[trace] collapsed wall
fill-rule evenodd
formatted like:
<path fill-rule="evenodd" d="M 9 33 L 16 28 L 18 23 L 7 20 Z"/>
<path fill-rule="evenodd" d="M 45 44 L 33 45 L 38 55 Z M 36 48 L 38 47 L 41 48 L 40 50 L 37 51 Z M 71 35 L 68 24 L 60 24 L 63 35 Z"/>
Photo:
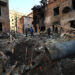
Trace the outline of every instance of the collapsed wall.
<path fill-rule="evenodd" d="M 43 5 L 43 3 L 41 4 L 40 9 L 36 10 L 33 10 L 34 13 L 33 14 L 34 18 L 33 23 L 36 22 L 34 25 L 36 25 L 35 30 L 37 30 L 37 28 L 40 30 L 46 30 L 50 27 L 52 34 L 53 32 L 59 34 L 60 34 L 64 33 L 71 37 L 73 33 L 73 38 L 75 35 L 74 36 L 75 32 L 75 26 L 74 28 L 75 24 L 74 26 L 75 16 L 74 18 L 75 14 L 74 16 L 75 12 L 74 6 L 75 8 L 74 4 L 74 0 L 66 0 L 68 1 L 64 0 L 62 0 L 58 1 L 60 0 L 54 1 L 55 0 L 51 0 L 49 1 L 48 2 L 46 5 Z M 42 17 L 40 14 L 41 12 L 43 15 Z M 39 6 L 36 7 L 39 8 Z M 39 27 L 37 27 L 38 25 Z"/>

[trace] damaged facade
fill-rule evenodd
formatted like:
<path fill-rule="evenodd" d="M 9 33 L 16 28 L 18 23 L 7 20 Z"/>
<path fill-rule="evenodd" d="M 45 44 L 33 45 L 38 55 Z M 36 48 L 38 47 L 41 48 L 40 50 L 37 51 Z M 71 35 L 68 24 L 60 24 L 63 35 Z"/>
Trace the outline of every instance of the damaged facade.
<path fill-rule="evenodd" d="M 33 12 L 33 22 L 32 22 L 35 29 L 35 32 L 44 31 L 45 30 L 44 17 L 44 7 L 43 7 L 39 5 L 35 6 L 32 8 Z"/>
<path fill-rule="evenodd" d="M 10 27 L 9 24 L 9 7 L 8 2 L 10 1 L 6 0 L 0 0 L 0 32 L 4 32 L 4 33 L 8 32 Z"/>
<path fill-rule="evenodd" d="M 19 24 L 19 20 L 22 16 L 26 15 L 20 12 L 18 12 L 14 10 L 10 10 L 9 12 L 10 24 L 10 31 L 15 31 L 16 33 L 17 29 L 17 25 Z"/>
<path fill-rule="evenodd" d="M 75 0 L 47 0 L 49 1 L 45 0 L 41 0 L 41 4 L 39 8 L 37 5 L 36 9 L 34 6 L 33 9 L 33 15 L 34 13 L 33 17 L 34 21 L 33 22 L 35 29 L 36 29 L 37 24 L 39 27 L 39 29 L 42 24 L 44 28 L 42 28 L 46 30 L 49 26 L 50 27 L 52 32 L 55 32 L 61 34 L 63 32 L 67 34 L 72 35 L 69 33 L 73 33 L 71 32 L 75 33 Z M 41 13 L 43 14 L 40 14 Z"/>
<path fill-rule="evenodd" d="M 33 19 L 32 17 L 26 16 L 22 16 L 19 21 L 17 27 L 17 31 L 18 33 L 22 33 L 23 34 L 25 30 L 25 28 L 26 28 L 30 29 L 28 28 L 33 27 L 32 23 Z"/>

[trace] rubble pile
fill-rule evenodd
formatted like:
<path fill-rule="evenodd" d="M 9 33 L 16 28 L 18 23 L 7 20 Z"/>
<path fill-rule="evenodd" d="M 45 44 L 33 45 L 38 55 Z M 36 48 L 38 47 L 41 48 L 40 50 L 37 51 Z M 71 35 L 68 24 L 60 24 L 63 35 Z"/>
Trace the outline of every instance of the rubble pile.
<path fill-rule="evenodd" d="M 21 66 L 24 65 L 25 65 L 23 73 L 28 74 L 28 73 L 31 75 L 39 74 L 37 75 L 43 74 L 41 75 L 46 75 L 47 72 L 50 72 L 47 74 L 50 74 L 52 72 L 48 70 L 50 69 L 47 69 L 47 71 L 45 70 L 47 67 L 50 68 L 53 66 L 52 64 L 54 64 L 55 66 L 55 64 L 51 62 L 50 56 L 45 53 L 45 46 L 44 48 L 45 44 L 44 46 L 45 42 L 44 44 L 45 41 L 42 41 L 45 39 L 40 38 L 39 40 L 38 37 L 36 41 L 36 38 L 33 39 L 22 39 L 19 43 L 18 42 L 14 48 L 14 52 L 12 57 L 11 62 L 13 62 L 13 64 L 17 61 L 19 65 L 18 64 L 18 68 L 20 64 Z M 54 72 L 57 73 L 59 75 L 58 72 L 59 71 Z M 56 67 L 52 68 L 54 69 L 55 68 L 56 70 Z M 50 63 L 50 67 L 49 66 Z M 43 40 L 40 40 L 41 39 Z"/>
<path fill-rule="evenodd" d="M 10 50 L 10 44 L 11 46 L 10 41 L 9 39 L 3 39 L 5 40 L 0 39 L 0 51 L 5 51 L 3 52 Z"/>
<path fill-rule="evenodd" d="M 9 38 L 9 35 L 6 33 L 0 33 L 0 39 L 5 39 Z"/>
<path fill-rule="evenodd" d="M 7 43 L 11 45 L 5 45 L 7 46 L 3 48 L 3 47 L 1 48 L 6 50 L 6 51 L 4 51 L 0 52 L 1 56 L 0 54 L 0 63 L 1 61 L 0 65 L 3 65 L 1 66 L 0 67 L 0 75 L 2 74 L 9 75 L 17 75 L 15 74 L 20 75 L 75 75 L 74 68 L 75 70 L 75 56 L 71 57 L 68 56 L 64 58 L 63 56 L 62 58 L 59 56 L 55 58 L 56 55 L 58 55 L 58 50 L 59 51 L 60 51 L 59 53 L 61 53 L 61 48 L 62 49 L 61 47 L 60 50 L 58 49 L 59 47 L 58 45 L 58 48 L 54 47 L 59 44 L 59 42 L 51 38 L 49 39 L 46 38 L 48 37 L 42 36 L 44 37 L 40 36 L 35 36 L 34 38 L 28 37 L 26 38 L 25 36 L 24 38 L 22 34 L 21 36 L 17 38 L 13 37 L 14 38 L 9 40 L 11 41 Z M 10 48 L 10 51 L 5 49 L 8 47 Z M 1 45 L 0 46 L 3 44 L 1 43 L 0 43 Z M 65 48 L 64 46 L 63 50 Z M 13 53 L 12 51 L 13 48 Z"/>
<path fill-rule="evenodd" d="M 24 39 L 20 43 L 16 44 L 16 46 L 14 47 L 14 54 L 13 54 L 14 56 L 13 57 L 15 57 L 13 58 L 15 61 L 17 60 L 18 61 L 22 63 L 25 63 L 26 64 L 27 63 L 28 66 L 28 63 L 27 60 L 31 60 L 31 56 L 32 56 L 32 51 L 34 51 L 34 47 L 36 42 L 35 40 L 30 40 L 30 39 L 29 40 Z M 28 59 L 27 59 L 28 58 Z"/>
<path fill-rule="evenodd" d="M 75 66 L 75 57 L 71 57 L 71 58 L 62 59 L 61 62 L 61 66 L 62 70 L 61 68 L 63 75 L 75 75 L 75 70 L 74 72 Z"/>
<path fill-rule="evenodd" d="M 26 38 L 22 39 L 19 43 L 18 42 L 14 48 L 14 52 L 12 61 L 13 59 L 16 63 L 17 60 L 19 64 L 18 66 L 19 68 L 19 65 L 22 66 L 24 65 L 24 67 L 21 73 L 24 74 L 29 75 L 27 74 L 32 75 L 41 75 L 39 74 L 44 75 L 59 75 L 61 74 L 66 75 L 67 73 L 67 68 L 69 71 L 69 69 L 74 67 L 75 66 L 71 66 L 72 64 L 75 65 L 73 62 L 74 58 L 72 61 L 71 58 L 68 58 L 70 61 L 71 63 L 70 65 L 68 61 L 67 58 L 64 58 L 65 60 L 62 59 L 60 61 L 56 60 L 54 62 L 51 58 L 51 55 L 49 50 L 54 50 L 56 49 L 54 44 L 58 43 L 57 42 L 53 40 L 44 40 L 47 38 L 37 38 L 37 41 L 35 37 L 34 39 L 29 38 L 25 39 Z M 67 64 L 62 63 L 65 62 L 67 62 Z M 62 66 L 66 66 L 67 67 L 62 67 Z M 73 70 L 70 72 L 74 72 Z M 70 73 L 67 75 L 71 75 Z M 69 67 L 67 65 L 68 63 Z M 45 49 L 47 48 L 48 50 Z M 64 61 L 62 62 L 62 60 Z"/>

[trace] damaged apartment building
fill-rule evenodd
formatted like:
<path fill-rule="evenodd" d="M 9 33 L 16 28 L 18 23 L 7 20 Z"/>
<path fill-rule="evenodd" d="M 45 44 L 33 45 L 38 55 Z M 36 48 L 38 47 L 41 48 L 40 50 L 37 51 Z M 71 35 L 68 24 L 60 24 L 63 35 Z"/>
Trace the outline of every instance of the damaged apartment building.
<path fill-rule="evenodd" d="M 44 7 L 39 5 L 38 5 L 36 6 L 35 6 L 32 8 L 33 12 L 33 22 L 32 23 L 35 29 L 35 32 L 44 31 L 45 30 L 44 17 Z"/>
<path fill-rule="evenodd" d="M 10 28 L 9 23 L 9 7 L 8 0 L 0 0 L 0 32 L 4 32 L 4 33 L 8 32 Z"/>
<path fill-rule="evenodd" d="M 39 32 L 41 30 L 45 30 L 49 27 L 50 27 L 52 32 L 55 32 L 61 34 L 63 32 L 67 34 L 71 34 L 69 33 L 75 34 L 75 0 L 41 0 L 41 5 L 34 6 L 32 10 L 33 10 L 33 24 L 36 30 L 37 29 L 39 28 Z"/>
<path fill-rule="evenodd" d="M 25 32 L 25 28 L 28 28 L 28 32 L 30 29 L 30 27 L 33 27 L 32 23 L 33 19 L 33 13 L 30 13 L 26 16 L 22 16 L 19 20 L 18 24 L 17 25 L 17 32 L 20 33 L 24 34 Z"/>

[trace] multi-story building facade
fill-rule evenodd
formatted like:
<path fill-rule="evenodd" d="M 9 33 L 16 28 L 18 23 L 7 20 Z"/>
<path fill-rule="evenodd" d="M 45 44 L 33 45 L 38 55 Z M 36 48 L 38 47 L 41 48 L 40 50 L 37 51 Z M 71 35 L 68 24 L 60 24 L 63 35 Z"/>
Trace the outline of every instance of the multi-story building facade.
<path fill-rule="evenodd" d="M 5 32 L 5 33 L 9 32 L 10 28 L 9 23 L 9 1 L 7 0 L 0 0 L 0 32 Z"/>
<path fill-rule="evenodd" d="M 24 14 L 25 16 L 25 14 L 12 10 L 9 11 L 10 24 L 10 30 L 17 31 L 17 25 L 19 24 L 19 20 Z"/>
<path fill-rule="evenodd" d="M 49 29 L 47 28 L 50 27 L 52 32 L 63 33 L 61 32 L 67 33 L 71 33 L 71 32 L 75 33 L 75 0 L 41 0 L 41 4 L 39 8 L 38 6 L 33 8 L 33 21 L 35 25 L 36 28 L 37 24 L 38 24 L 39 28 L 41 24 L 42 25 L 45 27 L 45 30 Z M 43 13 L 43 16 L 39 14 L 42 13 Z"/>
<path fill-rule="evenodd" d="M 39 5 L 38 5 L 36 6 L 35 6 L 32 8 L 33 12 L 33 25 L 35 29 L 35 32 L 44 31 L 45 29 L 44 19 L 44 15 L 45 11 L 44 13 L 44 7 Z"/>
<path fill-rule="evenodd" d="M 17 27 L 17 31 L 18 33 L 22 33 L 22 35 L 25 31 L 25 28 L 31 29 L 29 28 L 34 26 L 32 24 L 33 18 L 32 17 L 26 16 L 22 16 Z"/>
<path fill-rule="evenodd" d="M 46 26 L 46 30 L 50 25 L 50 27 L 52 30 L 53 31 L 58 32 L 62 32 L 62 30 L 66 33 L 71 31 L 74 30 L 75 30 L 75 14 L 74 16 L 75 12 L 75 0 L 49 0 L 49 4 L 48 2 L 47 6 L 45 6 L 45 16 L 44 14 L 45 18 L 44 22 Z"/>

